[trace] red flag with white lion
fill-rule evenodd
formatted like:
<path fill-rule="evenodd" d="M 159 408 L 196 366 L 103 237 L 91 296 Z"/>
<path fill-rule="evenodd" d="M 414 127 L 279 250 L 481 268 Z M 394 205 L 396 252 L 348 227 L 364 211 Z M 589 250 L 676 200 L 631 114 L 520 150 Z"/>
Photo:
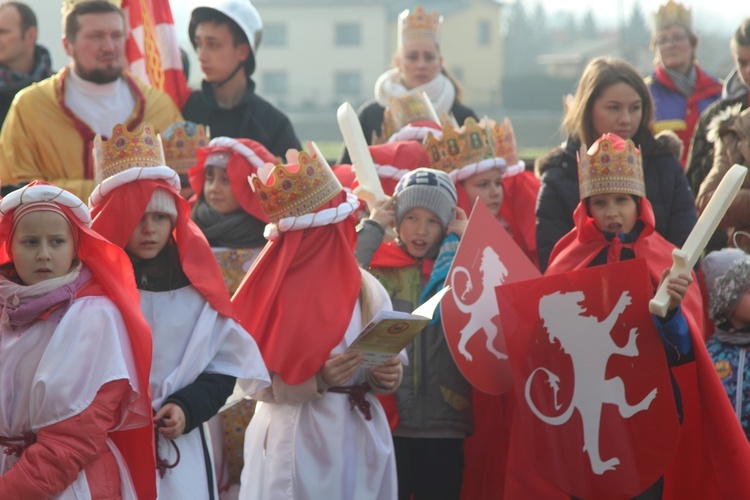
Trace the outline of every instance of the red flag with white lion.
<path fill-rule="evenodd" d="M 664 349 L 648 307 L 653 291 L 646 263 L 642 258 L 504 286 L 497 289 L 500 313 L 505 328 L 518 409 L 514 439 L 521 440 L 526 456 L 538 473 L 559 489 L 578 498 L 630 498 L 646 490 L 662 476 L 674 457 L 679 442 L 680 425 Z"/>
<path fill-rule="evenodd" d="M 442 322 L 447 342 L 456 363 L 464 377 L 477 389 L 488 394 L 503 394 L 513 386 L 495 291 L 497 286 L 538 277 L 540 273 L 485 205 L 479 200 L 473 208 L 468 224 L 448 275 L 447 283 L 452 286 L 451 292 L 445 296 L 441 303 Z"/>

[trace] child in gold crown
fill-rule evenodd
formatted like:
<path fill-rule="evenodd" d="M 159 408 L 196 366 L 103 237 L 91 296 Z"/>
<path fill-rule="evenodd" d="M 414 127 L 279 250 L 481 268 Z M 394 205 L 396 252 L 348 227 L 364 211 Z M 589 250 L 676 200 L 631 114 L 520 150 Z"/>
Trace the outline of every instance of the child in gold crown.
<path fill-rule="evenodd" d="M 138 308 L 136 287 L 124 252 L 90 229 L 90 213 L 80 199 L 65 190 L 38 180 L 4 198 L 0 204 L 0 302 L 2 309 L 0 329 L 0 499 L 65 498 L 94 498 L 151 499 L 155 497 L 155 479 L 148 376 L 151 360 L 151 341 L 149 329 Z"/>
<path fill-rule="evenodd" d="M 126 251 L 130 259 L 140 294 L 140 307 L 152 330 L 154 359 L 149 378 L 157 440 L 157 491 L 161 498 L 217 498 L 216 482 L 211 473 L 212 460 L 204 423 L 216 414 L 234 390 L 236 380 L 242 392 L 253 392 L 269 384 L 268 374 L 255 342 L 237 322 L 220 271 L 206 240 L 189 217 L 189 206 L 179 194 L 180 185 L 177 173 L 165 165 L 160 143 L 147 124 L 132 133 L 118 124 L 109 141 L 95 140 L 95 167 L 100 181 L 90 199 L 95 227 L 108 239 Z"/>
<path fill-rule="evenodd" d="M 728 482 L 729 477 L 750 462 L 750 448 L 734 441 L 737 436 L 743 439 L 742 431 L 726 401 L 702 339 L 703 306 L 698 288 L 689 286 L 695 278 L 692 272 L 669 280 L 668 290 L 670 298 L 669 312 L 666 318 L 654 317 L 670 367 L 695 361 L 691 368 L 695 370 L 692 376 L 685 376 L 685 369 L 671 374 L 681 422 L 690 423 L 681 426 L 680 447 L 664 476 L 637 498 L 711 498 L 718 493 L 731 497 L 730 491 L 748 491 L 748 485 L 738 486 L 740 490 L 726 489 L 728 483 L 736 485 L 738 476 Z M 579 180 L 580 202 L 574 214 L 576 226 L 554 248 L 546 274 L 554 274 L 636 258 L 645 258 L 654 291 L 668 273 L 674 246 L 655 231 L 653 211 L 645 195 L 640 153 L 630 140 L 626 141 L 613 134 L 603 134 L 587 152 L 582 147 L 579 163 Z M 523 463 L 525 455 L 512 446 L 510 450 L 507 495 L 523 491 L 523 495 L 531 497 L 530 484 L 543 498 L 571 498 L 545 480 L 534 467 Z M 707 442 L 715 450 L 698 452 Z"/>

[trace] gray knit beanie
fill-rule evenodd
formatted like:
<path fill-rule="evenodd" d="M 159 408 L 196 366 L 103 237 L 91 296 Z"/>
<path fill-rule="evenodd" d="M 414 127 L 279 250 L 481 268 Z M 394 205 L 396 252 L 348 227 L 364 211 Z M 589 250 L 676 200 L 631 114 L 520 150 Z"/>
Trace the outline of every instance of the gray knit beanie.
<path fill-rule="evenodd" d="M 146 208 L 145 213 L 153 212 L 164 213 L 170 216 L 173 226 L 176 222 L 178 213 L 176 204 L 174 199 L 174 195 L 162 188 L 156 188 L 153 192 L 152 196 Z"/>
<path fill-rule="evenodd" d="M 729 320 L 734 312 L 741 297 L 750 290 L 750 255 L 741 250 L 734 248 L 725 248 L 718 251 L 714 251 L 708 254 L 703 261 L 702 267 L 706 283 L 709 302 L 708 307 L 709 317 L 717 323 L 721 324 Z"/>
<path fill-rule="evenodd" d="M 403 176 L 399 181 L 394 190 L 394 204 L 396 212 L 396 227 L 399 227 L 405 215 L 414 208 L 424 208 L 434 213 L 440 220 L 444 231 L 450 221 L 455 218 L 453 210 L 457 202 L 457 193 L 454 185 L 448 174 L 442 171 L 426 168 L 418 168 Z"/>

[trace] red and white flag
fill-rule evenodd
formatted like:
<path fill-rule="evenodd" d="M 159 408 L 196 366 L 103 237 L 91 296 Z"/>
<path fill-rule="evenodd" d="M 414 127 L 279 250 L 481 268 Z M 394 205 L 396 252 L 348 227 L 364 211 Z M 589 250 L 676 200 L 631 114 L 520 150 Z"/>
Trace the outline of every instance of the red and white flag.
<path fill-rule="evenodd" d="M 166 92 L 181 110 L 191 92 L 183 72 L 181 56 L 170 6 L 168 0 L 123 0 L 121 6 L 128 24 L 129 34 L 126 46 L 126 53 L 130 71 L 142 81 Z"/>

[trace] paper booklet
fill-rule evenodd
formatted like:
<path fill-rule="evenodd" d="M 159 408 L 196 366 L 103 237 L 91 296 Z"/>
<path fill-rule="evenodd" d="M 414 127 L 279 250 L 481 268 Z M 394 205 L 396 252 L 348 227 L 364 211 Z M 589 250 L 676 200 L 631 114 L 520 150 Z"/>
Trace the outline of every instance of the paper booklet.
<path fill-rule="evenodd" d="M 380 311 L 364 329 L 346 351 L 358 351 L 364 358 L 362 366 L 368 368 L 381 365 L 404 349 L 415 336 L 432 320 L 435 311 L 441 300 L 451 286 L 446 286 L 411 313 L 392 311 Z"/>

